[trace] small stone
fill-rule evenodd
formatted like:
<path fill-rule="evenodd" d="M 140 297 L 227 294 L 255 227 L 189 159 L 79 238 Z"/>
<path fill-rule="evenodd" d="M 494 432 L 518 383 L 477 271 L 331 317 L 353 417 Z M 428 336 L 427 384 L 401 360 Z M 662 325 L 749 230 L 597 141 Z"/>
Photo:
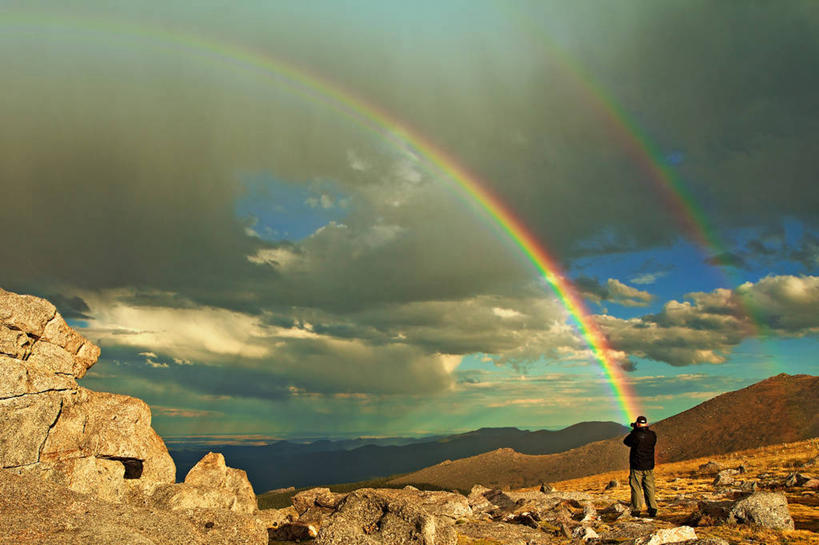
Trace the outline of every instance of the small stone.
<path fill-rule="evenodd" d="M 718 462 L 710 461 L 706 463 L 699 466 L 697 472 L 700 474 L 708 475 L 711 474 L 716 475 L 722 468 Z"/>
<path fill-rule="evenodd" d="M 815 456 L 811 458 L 801 463 L 801 464 L 798 466 L 803 468 L 808 467 L 816 466 L 819 461 L 819 457 Z"/>
<path fill-rule="evenodd" d="M 587 526 L 578 526 L 572 533 L 572 537 L 584 541 L 588 541 L 592 539 L 596 539 L 600 537 L 593 529 Z"/>
<path fill-rule="evenodd" d="M 539 527 L 538 523 L 539 517 L 536 517 L 533 513 L 527 512 L 516 514 L 510 514 L 504 517 L 503 522 L 517 524 L 521 524 L 535 529 Z"/>
<path fill-rule="evenodd" d="M 635 545 L 660 545 L 683 542 L 697 539 L 694 529 L 688 526 L 682 526 L 674 528 L 657 530 L 647 537 L 638 538 L 635 542 Z"/>
<path fill-rule="evenodd" d="M 801 486 L 811 480 L 810 478 L 800 473 L 790 473 L 786 479 L 784 485 L 787 487 L 792 487 Z"/>
<path fill-rule="evenodd" d="M 554 492 L 554 488 L 550 483 L 544 482 L 540 484 L 540 492 L 545 493 L 549 493 Z"/>
<path fill-rule="evenodd" d="M 741 481 L 739 485 L 739 489 L 746 492 L 753 492 L 758 490 L 758 483 L 755 481 Z"/>
<path fill-rule="evenodd" d="M 589 522 L 598 519 L 597 511 L 591 502 L 582 502 L 583 513 L 583 517 L 580 522 Z"/>
<path fill-rule="evenodd" d="M 733 484 L 734 480 L 731 471 L 733 470 L 723 470 L 719 471 L 712 484 L 716 487 L 722 487 L 727 486 Z"/>
<path fill-rule="evenodd" d="M 292 497 L 291 501 L 296 510 L 299 514 L 303 514 L 309 509 L 313 507 L 319 507 L 332 509 L 336 508 L 345 495 L 332 492 L 329 488 L 314 488 L 300 492 Z"/>
<path fill-rule="evenodd" d="M 319 532 L 313 524 L 298 522 L 289 522 L 282 525 L 276 528 L 268 528 L 268 534 L 270 541 L 298 541 L 315 538 Z"/>
<path fill-rule="evenodd" d="M 614 488 L 616 488 L 620 486 L 620 484 L 618 480 L 610 480 L 608 484 L 606 485 L 605 490 L 610 490 Z"/>

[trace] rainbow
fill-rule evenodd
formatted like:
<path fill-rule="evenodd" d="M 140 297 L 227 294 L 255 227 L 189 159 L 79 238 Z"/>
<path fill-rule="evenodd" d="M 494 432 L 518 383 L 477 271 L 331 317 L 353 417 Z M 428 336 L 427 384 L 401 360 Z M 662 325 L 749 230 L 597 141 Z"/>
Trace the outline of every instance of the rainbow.
<path fill-rule="evenodd" d="M 604 335 L 595 322 L 579 294 L 563 272 L 559 262 L 502 201 L 488 189 L 488 185 L 454 158 L 423 135 L 382 108 L 355 95 L 338 84 L 309 71 L 264 53 L 213 40 L 206 40 L 194 34 L 141 26 L 108 19 L 64 16 L 25 12 L 5 13 L 0 21 L 0 25 L 35 29 L 60 28 L 76 29 L 106 35 L 121 35 L 150 40 L 159 45 L 177 47 L 247 69 L 253 69 L 291 87 L 298 94 L 323 103 L 338 112 L 351 118 L 369 131 L 398 144 L 407 145 L 459 186 L 519 248 L 540 273 L 571 316 L 592 352 L 600 364 L 624 418 L 631 423 L 639 412 L 637 398 Z"/>
<path fill-rule="evenodd" d="M 739 310 L 747 317 L 751 335 L 764 337 L 766 327 L 749 301 L 739 296 L 734 288 L 742 282 L 728 264 L 720 261 L 720 257 L 727 253 L 728 246 L 721 240 L 716 231 L 709 223 L 704 212 L 688 189 L 658 148 L 636 122 L 631 119 L 625 110 L 594 78 L 584 67 L 573 59 L 545 34 L 535 29 L 530 18 L 519 15 L 515 18 L 520 27 L 529 29 L 528 36 L 534 37 L 533 44 L 544 48 L 550 60 L 556 63 L 561 73 L 571 77 L 576 87 L 583 95 L 584 102 L 594 108 L 597 114 L 618 136 L 623 148 L 647 176 L 646 181 L 651 182 L 651 188 L 659 197 L 682 230 L 699 250 L 704 260 L 715 264 L 722 274 L 722 285 L 733 290 Z"/>

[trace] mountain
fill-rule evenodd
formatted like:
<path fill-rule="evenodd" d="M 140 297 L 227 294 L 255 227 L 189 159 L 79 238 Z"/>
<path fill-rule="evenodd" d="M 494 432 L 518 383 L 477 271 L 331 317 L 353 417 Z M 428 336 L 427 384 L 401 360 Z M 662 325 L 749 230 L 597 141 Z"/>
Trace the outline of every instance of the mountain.
<path fill-rule="evenodd" d="M 652 425 L 658 436 L 657 459 L 659 463 L 676 461 L 781 443 L 792 442 L 819 436 L 819 376 L 781 374 L 739 390 L 723 394 L 681 413 Z M 432 466 L 392 480 L 391 484 L 424 483 L 447 488 L 469 489 L 476 482 L 487 486 L 532 486 L 541 481 L 565 480 L 628 467 L 628 451 L 620 437 L 590 443 L 561 453 L 537 456 L 524 454 L 508 448 Z"/>
<path fill-rule="evenodd" d="M 340 448 L 338 443 L 325 441 L 308 444 L 280 442 L 264 446 L 219 445 L 218 450 L 222 452 L 232 467 L 244 469 L 255 489 L 261 491 L 290 486 L 298 487 L 364 480 L 412 471 L 450 459 L 467 457 L 505 447 L 532 454 L 544 454 L 562 451 L 605 438 L 622 435 L 628 429 L 614 422 L 584 422 L 556 431 L 541 430 L 532 432 L 511 428 L 484 428 L 471 432 L 402 445 L 367 445 L 349 449 Z M 178 476 L 182 476 L 210 449 L 215 446 L 169 450 L 176 463 Z"/>

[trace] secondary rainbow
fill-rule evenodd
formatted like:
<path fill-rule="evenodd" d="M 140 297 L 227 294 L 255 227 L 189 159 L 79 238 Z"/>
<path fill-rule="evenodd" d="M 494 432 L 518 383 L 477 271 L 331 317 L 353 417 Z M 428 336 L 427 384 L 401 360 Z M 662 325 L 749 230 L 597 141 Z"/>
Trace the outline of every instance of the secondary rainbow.
<path fill-rule="evenodd" d="M 570 76 L 576 87 L 583 95 L 585 103 L 593 107 L 597 113 L 619 136 L 617 140 L 641 169 L 645 172 L 653 190 L 657 193 L 682 230 L 693 241 L 705 260 L 714 263 L 722 274 L 722 285 L 734 291 L 737 307 L 748 319 L 747 323 L 753 336 L 764 336 L 767 328 L 750 302 L 734 290 L 741 282 L 728 263 L 721 261 L 722 256 L 728 254 L 727 246 L 720 238 L 714 228 L 709 225 L 706 215 L 668 161 L 644 131 L 629 116 L 623 107 L 596 81 L 592 75 L 545 34 L 535 29 L 531 20 L 518 14 L 515 19 L 521 27 L 528 29 L 532 44 L 541 46 L 552 61 L 559 67 L 561 74 Z"/>
<path fill-rule="evenodd" d="M 42 28 L 55 27 L 79 30 L 107 35 L 123 36 L 151 40 L 154 46 L 169 45 L 207 56 L 229 65 L 238 65 L 244 69 L 252 68 L 290 86 L 298 94 L 322 102 L 334 110 L 350 117 L 365 128 L 383 138 L 409 146 L 462 188 L 509 237 L 538 270 L 572 317 L 594 356 L 599 361 L 623 416 L 628 421 L 632 421 L 638 413 L 637 399 L 604 335 L 591 316 L 578 292 L 567 278 L 557 260 L 501 200 L 490 192 L 487 185 L 454 158 L 427 138 L 383 109 L 353 94 L 338 84 L 309 71 L 266 54 L 230 44 L 204 39 L 194 34 L 148 27 L 101 18 L 77 17 L 25 12 L 7 13 L 0 20 L 0 25 Z"/>

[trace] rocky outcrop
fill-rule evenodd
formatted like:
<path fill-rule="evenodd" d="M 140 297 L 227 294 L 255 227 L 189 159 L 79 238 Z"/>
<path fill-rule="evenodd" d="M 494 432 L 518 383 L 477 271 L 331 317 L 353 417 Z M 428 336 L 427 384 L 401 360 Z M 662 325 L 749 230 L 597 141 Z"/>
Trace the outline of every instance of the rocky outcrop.
<path fill-rule="evenodd" d="M 284 515 L 256 517 L 256 497 L 244 471 L 227 467 L 221 454 L 208 453 L 188 474 L 184 483 L 175 484 L 175 466 L 162 440 L 152 427 L 149 406 L 137 398 L 89 390 L 76 383 L 99 358 L 100 349 L 70 328 L 51 303 L 37 297 L 18 295 L 0 289 L 0 422 L 0 511 L 3 515 L 0 543 L 39 542 L 151 545 L 181 543 L 261 545 L 268 542 L 268 528 L 293 520 L 297 516 L 292 509 Z"/>
<path fill-rule="evenodd" d="M 721 471 L 722 469 L 721 465 L 714 461 L 710 461 L 703 464 L 698 467 L 698 473 L 704 475 L 715 475 Z"/>
<path fill-rule="evenodd" d="M 152 428 L 149 407 L 140 400 L 126 396 L 92 391 L 78 386 L 76 379 L 81 378 L 99 357 L 101 349 L 71 329 L 53 305 L 46 300 L 31 296 L 19 295 L 0 289 L 0 419 L 4 424 L 0 429 L 0 467 L 21 474 L 34 474 L 79 492 L 92 493 L 109 500 L 120 500 L 130 492 L 151 493 L 157 486 L 174 482 L 175 466 L 162 440 Z"/>

